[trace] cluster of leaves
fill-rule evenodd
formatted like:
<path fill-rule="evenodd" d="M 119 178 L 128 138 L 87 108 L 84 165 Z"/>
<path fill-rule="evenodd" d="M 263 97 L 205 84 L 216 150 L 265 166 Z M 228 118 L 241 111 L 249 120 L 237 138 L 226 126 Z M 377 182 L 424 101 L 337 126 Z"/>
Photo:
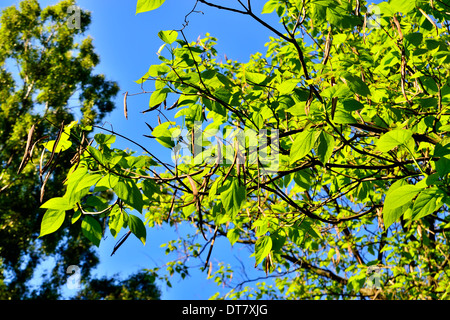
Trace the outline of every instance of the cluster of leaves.
<path fill-rule="evenodd" d="M 256 266 L 277 277 L 273 284 L 259 283 L 255 288 L 235 286 L 225 297 L 344 298 L 360 297 L 400 299 L 421 298 L 446 298 L 450 288 L 448 275 L 449 185 L 450 141 L 449 137 L 450 65 L 449 1 L 392 1 L 379 3 L 376 16 L 371 14 L 365 1 L 318 1 L 270 0 L 263 6 L 263 14 L 278 14 L 283 32 L 268 24 L 255 13 L 250 2 L 237 1 L 240 7 L 228 7 L 199 0 L 195 3 L 248 16 L 273 32 L 265 56 L 257 52 L 247 63 L 219 60 L 215 49 L 216 39 L 210 36 L 189 43 L 182 30 L 161 31 L 158 35 L 164 43 L 158 52 L 161 63 L 151 67 L 138 83 L 153 81 L 155 89 L 150 96 L 150 110 L 178 109 L 174 118 L 182 117 L 182 123 L 167 120 L 152 130 L 151 138 L 173 152 L 175 166 L 164 163 L 142 147 L 147 155 L 136 156 L 110 147 L 115 135 L 96 134 L 96 146 L 79 144 L 80 159 L 71 169 L 66 182 L 67 191 L 64 197 L 53 199 L 43 205 L 47 210 L 42 227 L 42 234 L 55 231 L 61 225 L 55 217 L 73 211 L 72 222 L 81 218 L 84 233 L 98 245 L 103 229 L 93 215 L 106 220 L 113 236 L 126 227 L 143 241 L 145 225 L 191 223 L 204 238 L 203 249 L 209 245 L 209 251 L 197 251 L 202 239 L 191 238 L 191 246 L 183 246 L 188 255 L 205 259 L 208 264 L 216 237 L 227 237 L 231 245 L 251 246 Z M 276 172 L 268 170 L 266 159 L 251 150 L 251 138 L 238 140 L 238 132 L 250 128 L 261 138 L 261 129 L 279 133 L 277 143 L 271 143 L 269 154 L 278 156 Z M 155 9 L 165 1 L 139 1 L 137 13 Z M 118 199 L 111 205 L 95 194 L 105 190 L 113 191 Z M 368 271 L 376 267 L 379 272 L 377 287 L 367 286 Z M 221 284 L 230 280 L 223 265 L 213 277 Z M 213 144 L 210 139 L 217 134 L 229 140 Z M 198 122 L 207 126 L 198 140 Z M 163 174 L 151 169 L 156 165 L 166 170 Z M 175 140 L 184 129 L 190 134 Z M 167 108 L 166 101 L 176 100 L 172 107 Z M 131 214 L 132 209 L 142 213 L 143 217 Z M 190 153 L 178 153 L 185 145 Z"/>

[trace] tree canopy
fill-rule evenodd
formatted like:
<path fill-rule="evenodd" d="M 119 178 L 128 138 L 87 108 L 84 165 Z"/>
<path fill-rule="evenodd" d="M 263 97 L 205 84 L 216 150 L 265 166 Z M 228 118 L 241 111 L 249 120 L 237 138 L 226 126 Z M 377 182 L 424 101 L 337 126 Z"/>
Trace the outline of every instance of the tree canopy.
<path fill-rule="evenodd" d="M 72 125 L 75 119 L 85 126 L 99 123 L 104 116 L 114 109 L 113 100 L 119 90 L 117 83 L 106 79 L 105 75 L 96 73 L 95 68 L 101 60 L 95 51 L 92 38 L 83 36 L 91 22 L 90 13 L 79 9 L 77 18 L 80 23 L 72 27 L 68 22 L 70 8 L 75 5 L 75 1 L 66 0 L 42 9 L 37 0 L 25 0 L 2 11 L 0 21 L 0 196 L 0 299 L 59 298 L 68 276 L 66 270 L 70 265 L 77 264 L 81 267 L 81 281 L 95 280 L 90 274 L 99 261 L 94 245 L 83 236 L 78 226 L 45 238 L 38 238 L 42 216 L 39 208 L 42 202 L 64 194 L 64 181 L 73 162 L 70 153 L 54 155 L 43 152 L 44 147 L 58 152 L 71 144 L 68 140 L 58 138 L 59 128 Z M 49 268 L 42 276 L 36 289 L 31 282 L 37 275 L 38 269 L 49 257 L 54 258 L 54 265 L 48 264 Z M 106 277 L 103 282 L 110 285 L 110 289 L 116 284 Z M 58 144 L 45 143 L 41 143 L 57 138 Z M 135 277 L 145 277 L 143 272 Z M 108 198 L 107 192 L 100 195 Z M 148 296 L 158 298 L 160 294 Z"/>
<path fill-rule="evenodd" d="M 446 299 L 450 290 L 448 273 L 449 247 L 447 239 L 449 228 L 450 94 L 449 1 L 388 1 L 370 7 L 364 0 L 268 0 L 260 13 L 253 10 L 251 0 L 231 2 L 230 6 L 203 0 L 196 0 L 185 22 L 201 7 L 246 16 L 273 32 L 265 53 L 254 53 L 246 63 L 220 58 L 215 48 L 217 41 L 211 34 L 194 40 L 185 38 L 184 28 L 158 32 L 160 64 L 153 65 L 137 82 L 149 95 L 149 111 L 159 116 L 160 124 L 144 133 L 153 143 L 162 145 L 171 153 L 173 162 L 166 163 L 148 149 L 120 133 L 94 125 L 100 132 L 90 141 L 84 137 L 85 124 L 59 128 L 57 146 L 70 141 L 67 148 L 47 148 L 52 155 L 68 153 L 76 157 L 64 183 L 66 193 L 42 203 L 41 236 L 61 232 L 64 220 L 71 219 L 69 230 L 80 227 L 87 238 L 99 246 L 106 228 L 115 238 L 121 229 L 127 229 L 145 244 L 147 226 L 191 224 L 197 234 L 166 243 L 167 252 L 183 251 L 183 258 L 151 271 L 166 281 L 175 273 L 184 278 L 190 271 L 186 258 L 200 259 L 205 275 L 221 285 L 231 285 L 233 270 L 226 263 L 213 266 L 214 241 L 225 236 L 232 245 L 252 248 L 256 268 L 264 270 L 268 279 L 246 286 L 231 286 L 228 293 L 212 298 L 357 299 Z M 151 11 L 171 1 L 137 0 L 136 14 Z M 137 152 L 128 152 L 114 147 L 115 140 L 125 138 Z M 263 19 L 270 14 L 279 16 L 279 25 L 270 25 Z M 97 194 L 106 190 L 115 194 L 110 202 Z M 124 106 L 125 117 L 132 99 L 125 93 Z M 123 238 L 115 249 L 120 250 Z"/>

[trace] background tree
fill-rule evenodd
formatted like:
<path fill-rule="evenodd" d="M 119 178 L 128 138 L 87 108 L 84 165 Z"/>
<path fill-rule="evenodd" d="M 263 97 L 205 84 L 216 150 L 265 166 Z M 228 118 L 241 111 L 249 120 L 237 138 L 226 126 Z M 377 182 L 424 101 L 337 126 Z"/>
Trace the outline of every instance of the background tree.
<path fill-rule="evenodd" d="M 262 14 L 278 14 L 280 25 L 268 25 L 252 7 L 252 1 L 237 0 L 234 7 L 197 0 L 186 21 L 202 6 L 245 15 L 272 31 L 265 56 L 257 52 L 247 63 L 218 60 L 215 37 L 209 36 L 194 42 L 187 40 L 182 30 L 161 31 L 158 35 L 164 44 L 159 51 L 161 64 L 152 66 L 138 82 L 143 86 L 152 81 L 154 85 L 150 98 L 150 109 L 166 120 L 151 130 L 150 138 L 171 150 L 175 162 L 164 163 L 146 148 L 129 140 L 146 153 L 138 156 L 112 147 L 116 137 L 125 137 L 108 129 L 95 136 L 95 144 L 89 146 L 82 138 L 81 127 L 67 128 L 65 135 L 82 154 L 68 173 L 66 193 L 45 203 L 42 208 L 47 210 L 41 226 L 41 236 L 61 228 L 63 218 L 72 217 L 92 241 L 100 243 L 103 230 L 99 221 L 105 218 L 112 236 L 125 227 L 145 244 L 146 226 L 192 224 L 197 234 L 166 243 L 167 252 L 184 252 L 180 257 L 153 271 L 166 280 L 177 272 L 183 279 L 189 272 L 189 258 L 201 259 L 208 277 L 232 289 L 223 298 L 276 298 L 445 299 L 450 289 L 448 273 L 449 187 L 449 98 L 449 1 L 383 1 L 371 12 L 365 1 L 318 1 L 270 0 L 265 3 Z M 265 271 L 268 278 L 252 286 L 232 282 L 233 269 L 223 264 L 213 266 L 214 244 L 219 237 L 227 237 L 232 245 L 250 247 L 257 267 Z M 137 13 L 157 9 L 165 1 L 146 1 L 138 0 Z M 116 200 L 111 206 L 100 200 L 96 192 L 114 191 Z M 263 130 L 278 134 L 278 139 L 270 140 Z M 271 151 L 264 154 L 254 151 L 256 146 Z M 172 117 L 167 111 L 177 108 L 177 113 Z"/>
<path fill-rule="evenodd" d="M 104 277 L 100 279 L 94 279 L 89 282 L 86 287 L 77 294 L 73 299 L 88 300 L 97 300 L 101 299 L 106 300 L 155 300 L 159 299 L 161 294 L 158 288 L 154 285 L 155 277 L 152 273 L 143 271 L 132 275 L 125 280 L 119 280 L 117 279 Z"/>
<path fill-rule="evenodd" d="M 51 157 L 30 141 L 57 138 L 60 125 L 72 123 L 76 118 L 85 126 L 96 124 L 115 107 L 113 100 L 118 92 L 118 85 L 114 82 L 106 80 L 104 75 L 95 73 L 94 69 L 99 62 L 99 56 L 95 53 L 92 38 L 83 36 L 91 21 L 90 13 L 79 10 L 79 23 L 69 24 L 68 19 L 75 10 L 69 10 L 76 2 L 69 0 L 41 9 L 37 0 L 23 0 L 19 5 L 6 8 L 0 17 L 0 160 L 1 164 L 0 209 L 0 298 L 5 299 L 46 298 L 53 299 L 61 297 L 61 288 L 67 280 L 66 268 L 72 264 L 80 265 L 83 281 L 89 280 L 91 271 L 99 262 L 92 243 L 82 236 L 79 226 L 46 238 L 38 238 L 39 226 L 42 216 L 38 209 L 41 203 L 50 198 L 62 195 L 63 181 L 71 164 L 71 156 L 62 154 L 58 158 L 58 163 L 50 161 Z M 44 273 L 41 285 L 35 289 L 29 284 L 38 266 L 49 257 L 54 257 L 55 266 L 48 274 Z M 86 136 L 92 131 L 87 127 Z M 102 279 L 106 283 L 113 280 Z"/>

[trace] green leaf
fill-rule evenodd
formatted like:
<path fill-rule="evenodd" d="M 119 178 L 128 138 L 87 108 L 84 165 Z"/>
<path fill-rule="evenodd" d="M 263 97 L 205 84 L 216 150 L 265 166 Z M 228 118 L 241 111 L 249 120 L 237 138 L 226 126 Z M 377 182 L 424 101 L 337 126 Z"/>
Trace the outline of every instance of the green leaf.
<path fill-rule="evenodd" d="M 103 177 L 97 182 L 96 187 L 96 188 L 100 188 L 103 187 L 107 189 L 113 189 L 116 185 L 119 180 L 119 177 L 115 175 L 109 173 Z"/>
<path fill-rule="evenodd" d="M 414 46 L 417 47 L 422 43 L 423 39 L 423 34 L 419 32 L 413 32 L 415 33 L 410 33 L 406 35 L 405 34 L 405 39 Z"/>
<path fill-rule="evenodd" d="M 298 134 L 294 141 L 290 151 L 290 162 L 292 163 L 302 158 L 307 155 L 311 151 L 318 136 L 320 132 L 313 129 L 307 129 L 302 132 Z"/>
<path fill-rule="evenodd" d="M 79 194 L 74 191 L 77 187 L 79 183 L 83 178 L 84 176 L 88 174 L 87 168 L 82 166 L 79 166 L 76 170 L 69 175 L 67 180 L 65 184 L 67 185 L 66 193 L 65 193 L 64 197 L 68 200 L 71 205 L 73 205 L 80 200 L 79 198 Z"/>
<path fill-rule="evenodd" d="M 402 206 L 410 202 L 423 188 L 418 187 L 414 185 L 407 184 L 399 187 L 392 191 L 390 190 L 387 192 L 384 204 L 384 209 L 389 210 L 397 208 Z"/>
<path fill-rule="evenodd" d="M 164 0 L 138 0 L 137 3 L 136 10 L 136 14 L 145 12 L 157 9 L 158 8 L 166 1 Z"/>
<path fill-rule="evenodd" d="M 295 172 L 294 177 L 295 184 L 306 190 L 309 190 L 310 187 L 312 182 L 311 183 L 312 178 L 311 174 L 308 173 L 308 169 L 305 169 Z"/>
<path fill-rule="evenodd" d="M 412 132 L 410 130 L 404 129 L 396 129 L 391 131 L 390 131 L 380 137 L 376 144 L 376 145 L 378 149 L 379 150 L 383 152 L 387 152 L 400 145 L 405 145 L 412 136 Z"/>
<path fill-rule="evenodd" d="M 126 157 L 126 158 L 129 168 L 142 168 L 146 166 L 147 162 L 148 156 L 143 156 L 132 156 Z"/>
<path fill-rule="evenodd" d="M 109 217 L 108 223 L 109 229 L 114 238 L 116 238 L 116 237 L 122 228 L 124 224 L 124 215 L 121 210 L 117 207 L 115 207 L 112 211 Z"/>
<path fill-rule="evenodd" d="M 167 92 L 170 91 L 168 88 L 162 88 L 164 89 L 157 90 L 152 93 L 150 98 L 149 105 L 150 108 L 153 108 L 161 104 L 167 97 Z"/>
<path fill-rule="evenodd" d="M 145 245 L 146 239 L 146 229 L 144 224 L 140 218 L 134 215 L 130 214 L 129 213 L 128 220 L 128 225 L 132 233 Z"/>
<path fill-rule="evenodd" d="M 351 99 L 343 101 L 343 106 L 346 111 L 353 111 L 360 110 L 364 108 L 364 105 L 360 102 L 354 99 Z"/>
<path fill-rule="evenodd" d="M 39 237 L 52 233 L 59 229 L 63 223 L 65 219 L 65 210 L 56 210 L 51 209 L 47 210 L 43 217 L 41 224 L 41 228 Z"/>
<path fill-rule="evenodd" d="M 272 238 L 269 236 L 263 236 L 259 238 L 258 238 L 255 245 L 255 261 L 256 259 L 255 265 L 257 265 L 263 261 L 267 256 L 270 252 L 272 248 Z"/>
<path fill-rule="evenodd" d="M 149 179 L 147 179 L 143 181 L 141 186 L 143 194 L 148 198 L 151 199 L 153 198 L 154 194 L 161 194 L 161 190 L 160 189 L 154 182 Z"/>
<path fill-rule="evenodd" d="M 313 3 L 311 15 L 311 19 L 316 23 L 320 25 L 321 24 L 326 21 L 327 8 L 330 4 L 330 2 L 328 1 L 322 1 L 318 0 L 320 1 L 314 1 Z"/>
<path fill-rule="evenodd" d="M 450 154 L 450 142 L 447 140 L 445 139 L 441 142 L 436 144 L 434 151 L 434 156 L 437 157 L 441 157 Z"/>
<path fill-rule="evenodd" d="M 275 0 L 268 0 L 270 1 L 266 2 L 261 13 L 264 14 L 272 13 L 279 5 L 279 1 Z"/>
<path fill-rule="evenodd" d="M 233 229 L 229 229 L 227 233 L 227 237 L 229 240 L 231 245 L 233 246 L 239 238 L 240 234 L 240 232 L 238 228 L 231 228 Z"/>
<path fill-rule="evenodd" d="M 152 130 L 152 135 L 155 136 L 157 141 L 162 145 L 167 148 L 172 148 L 176 145 L 175 144 L 172 138 L 172 134 L 169 128 L 169 126 L 174 123 L 168 122 L 164 122 L 159 125 Z"/>
<path fill-rule="evenodd" d="M 206 108 L 211 111 L 215 112 L 223 116 L 226 116 L 227 111 L 223 105 L 216 101 L 213 101 L 207 98 L 202 97 L 202 101 Z"/>
<path fill-rule="evenodd" d="M 88 189 L 96 184 L 102 177 L 102 175 L 100 174 L 88 174 L 84 176 L 83 177 L 83 178 L 79 180 L 77 185 L 74 190 L 75 193 L 84 189 Z"/>
<path fill-rule="evenodd" d="M 345 124 L 356 123 L 357 121 L 352 115 L 350 112 L 342 111 L 344 110 L 337 110 L 335 115 L 333 121 L 338 124 Z"/>
<path fill-rule="evenodd" d="M 281 251 L 286 241 L 286 236 L 282 234 L 283 233 L 279 231 L 271 234 L 270 237 L 272 240 L 272 250 L 273 252 L 277 252 Z"/>
<path fill-rule="evenodd" d="M 72 146 L 72 142 L 68 140 L 68 136 L 67 138 L 64 133 L 63 133 L 55 149 L 55 153 L 59 153 L 66 150 Z M 52 153 L 54 145 L 56 141 L 57 140 L 52 140 L 45 143 L 43 143 L 43 146 Z"/>
<path fill-rule="evenodd" d="M 56 197 L 47 201 L 43 204 L 42 204 L 40 208 L 48 209 L 53 210 L 59 211 L 63 211 L 72 209 L 72 207 L 67 198 L 63 197 Z"/>
<path fill-rule="evenodd" d="M 231 181 L 227 179 L 223 186 L 219 190 L 222 203 L 226 213 L 233 217 L 235 217 L 239 212 L 246 199 L 246 190 L 245 186 L 239 185 L 239 180 L 234 177 Z"/>
<path fill-rule="evenodd" d="M 77 210 L 79 211 L 75 211 L 71 219 L 71 223 L 73 224 L 77 222 L 82 215 L 81 211 Z"/>
<path fill-rule="evenodd" d="M 413 10 L 415 7 L 415 0 L 406 0 L 408 1 L 402 0 L 391 0 L 389 4 L 390 4 L 391 9 L 395 12 L 400 12 L 406 14 Z"/>
<path fill-rule="evenodd" d="M 412 216 L 415 221 L 426 216 L 433 213 L 434 211 L 442 206 L 442 198 L 446 195 L 437 187 L 433 187 L 420 192 L 415 201 L 412 210 Z"/>
<path fill-rule="evenodd" d="M 84 205 L 90 207 L 94 208 L 98 211 L 101 211 L 107 208 L 108 206 L 108 201 L 105 199 L 99 196 L 92 196 L 88 197 Z"/>
<path fill-rule="evenodd" d="M 439 175 L 439 176 L 443 178 L 446 174 L 450 173 L 450 156 L 448 155 L 444 156 L 442 156 L 436 163 L 436 170 Z"/>
<path fill-rule="evenodd" d="M 329 134 L 324 131 L 322 131 L 319 136 L 318 138 L 319 142 L 317 148 L 317 152 L 316 152 L 318 156 L 320 161 L 325 165 L 327 163 L 331 156 L 334 149 L 335 143 L 333 136 Z"/>
<path fill-rule="evenodd" d="M 98 162 L 103 165 L 105 165 L 105 163 L 103 155 L 100 151 L 95 148 L 91 146 L 88 146 L 87 150 L 90 155 Z"/>
<path fill-rule="evenodd" d="M 387 193 L 385 198 L 383 212 L 383 217 L 384 223 L 386 230 L 393 223 L 397 221 L 406 210 L 411 206 L 412 200 L 423 188 L 418 187 L 414 185 L 405 184 L 404 180 L 400 180 L 393 184 Z"/>
<path fill-rule="evenodd" d="M 305 103 L 297 103 L 291 107 L 285 110 L 295 116 L 304 116 L 306 115 L 305 108 Z"/>
<path fill-rule="evenodd" d="M 298 84 L 299 80 L 295 79 L 289 79 L 284 81 L 277 86 L 277 90 L 283 95 L 286 94 L 291 94 Z"/>
<path fill-rule="evenodd" d="M 63 131 L 60 137 L 58 144 L 53 152 L 58 153 L 66 150 L 72 146 L 72 142 L 70 141 L 69 141 L 71 129 L 76 125 L 78 121 L 72 121 L 71 123 L 65 126 Z M 43 143 L 44 147 L 51 152 L 53 151 L 54 143 L 55 145 L 56 140 L 52 140 L 45 143 Z"/>
<path fill-rule="evenodd" d="M 347 81 L 347 84 L 351 91 L 355 93 L 365 97 L 371 94 L 369 87 L 362 81 L 362 79 L 356 76 L 349 74 L 344 75 L 344 77 Z"/>
<path fill-rule="evenodd" d="M 444 125 L 440 127 L 439 127 L 438 131 L 441 132 L 449 132 L 450 130 L 450 125 Z"/>
<path fill-rule="evenodd" d="M 136 83 L 141 84 L 145 82 L 151 77 L 159 77 L 168 73 L 172 69 L 166 65 L 163 64 L 159 65 L 154 65 L 150 66 L 149 70 L 138 80 L 135 81 Z"/>
<path fill-rule="evenodd" d="M 172 30 L 167 30 L 169 31 L 162 31 L 158 32 L 158 35 L 161 40 L 168 44 L 170 44 L 174 42 L 177 38 L 178 37 L 178 33 L 176 31 Z"/>
<path fill-rule="evenodd" d="M 112 135 L 102 134 L 104 133 L 99 133 L 94 136 L 95 141 L 99 144 L 102 145 L 110 145 L 114 143 L 116 139 L 116 136 Z"/>
<path fill-rule="evenodd" d="M 142 213 L 144 203 L 143 200 L 142 195 L 139 189 L 134 181 L 120 178 L 119 180 L 113 189 L 117 196 L 127 204 L 139 212 Z"/>
<path fill-rule="evenodd" d="M 251 72 L 245 72 L 245 79 L 253 83 L 260 84 L 264 82 L 267 78 L 267 76 L 263 74 L 259 73 Z"/>
<path fill-rule="evenodd" d="M 302 222 L 298 224 L 298 227 L 304 234 L 309 235 L 313 237 L 318 239 L 322 238 L 320 231 L 316 230 L 313 223 L 307 220 L 303 220 Z"/>
<path fill-rule="evenodd" d="M 83 234 L 92 242 L 98 247 L 100 243 L 102 236 L 102 228 L 100 223 L 94 218 L 88 215 L 86 215 L 83 219 L 81 227 L 82 231 Z"/>

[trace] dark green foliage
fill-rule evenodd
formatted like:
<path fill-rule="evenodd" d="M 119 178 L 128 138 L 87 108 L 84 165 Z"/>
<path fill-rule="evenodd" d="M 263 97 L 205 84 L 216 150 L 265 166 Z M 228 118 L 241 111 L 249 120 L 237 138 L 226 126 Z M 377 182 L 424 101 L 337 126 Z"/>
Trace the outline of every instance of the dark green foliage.
<path fill-rule="evenodd" d="M 84 280 L 90 279 L 90 271 L 98 264 L 98 257 L 89 240 L 82 235 L 80 226 L 39 239 L 40 225 L 44 212 L 38 208 L 44 200 L 63 195 L 63 181 L 70 167 L 71 155 L 58 155 L 58 165 L 45 167 L 49 159 L 49 154 L 44 154 L 41 161 L 42 146 L 35 146 L 30 155 L 33 160 L 23 161 L 27 143 L 28 131 L 35 125 L 31 143 L 43 138 L 45 142 L 55 138 L 62 123 L 67 124 L 77 118 L 86 126 L 97 123 L 114 108 L 113 99 L 118 92 L 117 83 L 106 80 L 104 75 L 95 73 L 94 69 L 100 60 L 94 49 L 92 38 L 82 36 L 91 22 L 90 13 L 81 10 L 80 29 L 67 27 L 67 9 L 76 1 L 66 0 L 42 10 L 36 0 L 25 0 L 14 6 L 3 9 L 0 20 L 0 217 L 0 299 L 19 299 L 36 298 L 57 299 L 60 295 L 60 290 L 67 279 L 66 268 L 74 263 L 80 266 Z M 42 284 L 35 289 L 29 283 L 37 267 L 49 257 L 54 257 L 56 265 L 42 280 Z M 69 220 L 63 218 L 62 222 L 65 227 L 70 224 Z M 42 187 L 48 174 L 44 193 Z"/>

